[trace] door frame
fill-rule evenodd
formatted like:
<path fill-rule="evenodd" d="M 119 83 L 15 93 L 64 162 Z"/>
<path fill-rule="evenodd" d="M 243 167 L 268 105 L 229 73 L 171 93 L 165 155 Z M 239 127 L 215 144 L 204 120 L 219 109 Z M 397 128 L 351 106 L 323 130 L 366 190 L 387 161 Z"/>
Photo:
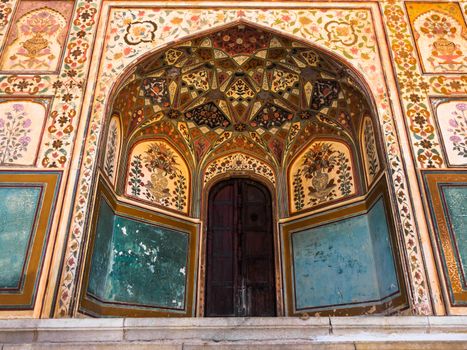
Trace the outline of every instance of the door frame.
<path fill-rule="evenodd" d="M 250 172 L 241 171 L 243 172 L 231 172 L 217 176 L 204 186 L 201 195 L 201 222 L 199 246 L 198 285 L 196 313 L 197 317 L 204 317 L 205 307 L 206 266 L 207 256 L 207 228 L 209 204 L 209 194 L 213 187 L 223 181 L 231 179 L 248 179 L 259 183 L 266 187 L 270 193 L 271 199 L 272 230 L 273 238 L 274 260 L 276 307 L 276 317 L 284 316 L 284 302 L 282 270 L 282 251 L 280 242 L 278 222 L 278 215 L 276 187 L 269 181 L 263 177 Z"/>

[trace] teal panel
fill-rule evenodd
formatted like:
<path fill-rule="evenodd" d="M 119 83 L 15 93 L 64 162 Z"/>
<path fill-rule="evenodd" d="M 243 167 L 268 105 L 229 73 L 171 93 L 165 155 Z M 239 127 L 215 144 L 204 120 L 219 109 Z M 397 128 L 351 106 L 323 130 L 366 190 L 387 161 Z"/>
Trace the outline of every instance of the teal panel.
<path fill-rule="evenodd" d="M 462 273 L 464 281 L 467 280 L 466 270 L 467 272 L 467 186 L 452 186 L 444 185 L 440 187 L 443 194 L 446 209 L 449 229 L 451 234 L 455 240 L 455 248 L 457 245 L 457 249 L 460 260 L 459 262 L 462 266 Z"/>
<path fill-rule="evenodd" d="M 343 305 L 351 303 L 363 303 L 367 301 L 379 299 L 378 281 L 375 272 L 372 245 L 368 230 L 368 224 L 365 214 L 355 217 L 298 232 L 292 235 L 296 305 L 296 309 L 301 309 L 334 305 Z"/>
<path fill-rule="evenodd" d="M 109 276 L 109 285 L 107 300 L 179 309 L 184 309 L 188 247 L 188 234 L 117 216 L 115 220 L 113 254 L 111 270 Z"/>
<path fill-rule="evenodd" d="M 28 249 L 28 243 L 33 237 L 35 233 L 36 212 L 41 198 L 41 187 L 21 187 L 0 187 L 0 288 L 19 288 L 19 286 L 23 272 L 23 266 L 27 260 L 29 252 Z"/>
<path fill-rule="evenodd" d="M 382 299 L 398 291 L 399 287 L 390 239 L 390 233 L 388 227 L 388 220 L 385 213 L 384 203 L 381 197 L 370 210 L 367 216 L 369 224 L 370 233 L 373 246 L 373 253 L 375 262 L 376 272 L 378 280 L 380 297 Z"/>
<path fill-rule="evenodd" d="M 112 248 L 112 241 L 114 221 L 114 214 L 112 210 L 105 200 L 101 197 L 99 208 L 98 220 L 96 228 L 93 253 L 91 263 L 91 268 L 88 289 L 89 292 L 100 299 L 104 298 L 106 294 L 106 285 L 107 277 L 110 265 Z"/>
<path fill-rule="evenodd" d="M 94 243 L 88 287 L 88 292 L 102 301 L 127 304 L 127 306 L 143 306 L 181 309 L 185 308 L 186 275 L 189 241 L 189 237 L 186 233 L 153 225 L 125 217 L 115 215 L 105 200 L 101 199 Z"/>

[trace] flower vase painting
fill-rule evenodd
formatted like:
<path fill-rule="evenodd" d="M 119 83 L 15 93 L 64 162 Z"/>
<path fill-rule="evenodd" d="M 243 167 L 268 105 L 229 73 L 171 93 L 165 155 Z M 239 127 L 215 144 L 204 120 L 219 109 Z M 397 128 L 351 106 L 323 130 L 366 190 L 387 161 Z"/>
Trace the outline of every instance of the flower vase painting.
<path fill-rule="evenodd" d="M 415 3 L 411 3 L 408 5 L 408 12 L 411 19 L 417 46 L 421 60 L 423 70 L 427 73 L 463 73 L 467 72 L 467 56 L 465 51 L 467 46 L 467 29 L 463 20 L 461 11 L 458 5 L 454 3 L 441 7 L 437 4 Z"/>
<path fill-rule="evenodd" d="M 43 131 L 43 127 L 46 115 L 46 108 L 42 104 L 29 101 L 5 102 L 0 103 L 0 166 L 17 165 L 25 165 L 34 166 L 36 161 L 39 145 Z"/>
<path fill-rule="evenodd" d="M 356 191 L 354 181 L 353 167 L 349 150 L 344 144 L 339 142 L 315 141 L 298 157 L 292 163 L 289 170 L 289 190 L 291 209 L 292 213 L 304 210 L 329 202 L 353 195 Z"/>
<path fill-rule="evenodd" d="M 4 71 L 10 71 L 21 72 L 25 71 L 42 72 L 55 72 L 58 66 L 62 51 L 66 32 L 73 5 L 71 1 L 50 1 L 47 7 L 38 7 L 38 2 L 30 1 L 21 1 L 7 41 L 6 46 L 2 53 L 0 69 Z"/>
<path fill-rule="evenodd" d="M 188 200 L 190 192 L 190 176 L 187 164 L 177 151 L 165 141 L 159 140 L 141 142 L 135 146 L 129 158 L 129 166 L 126 184 L 126 195 L 135 198 L 163 207 L 182 212 L 187 213 L 189 208 Z"/>

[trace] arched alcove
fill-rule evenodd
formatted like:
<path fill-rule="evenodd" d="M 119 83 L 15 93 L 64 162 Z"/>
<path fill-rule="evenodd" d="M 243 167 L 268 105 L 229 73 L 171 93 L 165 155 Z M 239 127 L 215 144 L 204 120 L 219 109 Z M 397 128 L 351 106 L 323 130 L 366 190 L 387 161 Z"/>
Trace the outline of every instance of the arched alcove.
<path fill-rule="evenodd" d="M 391 313 L 407 306 L 390 201 L 377 119 L 365 85 L 351 69 L 334 57 L 304 42 L 249 23 L 239 22 L 175 43 L 142 59 L 114 90 L 100 158 L 101 175 L 94 208 L 90 245 L 80 310 L 92 315 L 194 315 L 195 297 L 198 303 L 197 313 L 203 315 L 206 243 L 205 236 L 208 188 L 216 178 L 233 176 L 263 178 L 273 190 L 275 259 L 277 313 L 289 315 L 314 311 L 328 314 Z M 119 240 L 137 241 L 140 233 L 137 229 L 122 240 L 119 208 L 124 211 L 125 219 L 150 225 L 155 237 L 188 235 L 182 253 L 185 264 L 178 270 L 187 273 L 184 282 L 171 290 L 184 290 L 183 296 L 176 294 L 177 308 L 163 302 L 166 294 L 147 296 L 148 303 L 138 302 L 130 291 L 126 292 L 112 276 L 117 266 L 125 270 L 140 254 L 145 257 L 165 253 L 167 267 L 181 259 L 169 254 L 179 248 L 175 240 L 164 243 L 145 237 L 144 249 L 117 264 L 116 257 L 126 253 L 115 248 Z M 323 273 L 340 269 L 354 281 L 327 301 L 322 301 L 315 281 L 308 280 L 314 274 L 299 269 L 299 265 L 312 270 L 318 268 Z M 146 265 L 127 272 L 134 275 L 145 269 L 144 280 L 133 279 L 139 289 L 151 290 L 151 283 L 171 283 L 182 279 L 169 268 L 158 270 L 159 276 L 149 274 Z M 320 236 L 322 245 L 335 235 L 336 246 L 322 264 L 312 260 L 323 252 L 313 251 L 313 239 Z M 358 260 L 364 270 L 357 271 L 352 264 L 343 267 L 340 257 L 361 254 L 369 258 Z M 345 252 L 347 239 L 355 243 L 365 238 L 367 244 L 360 247 L 362 251 Z M 107 294 L 96 294 L 92 282 L 100 279 L 110 286 Z M 355 295 L 352 290 L 356 284 L 371 291 Z M 324 291 L 328 292 L 339 279 L 329 278 Z M 121 292 L 116 299 L 113 287 Z M 314 228 L 327 226 L 324 232 Z M 342 227 L 354 227 L 347 233 Z M 99 270 L 95 264 L 108 267 Z M 193 292 L 198 285 L 198 296 Z"/>

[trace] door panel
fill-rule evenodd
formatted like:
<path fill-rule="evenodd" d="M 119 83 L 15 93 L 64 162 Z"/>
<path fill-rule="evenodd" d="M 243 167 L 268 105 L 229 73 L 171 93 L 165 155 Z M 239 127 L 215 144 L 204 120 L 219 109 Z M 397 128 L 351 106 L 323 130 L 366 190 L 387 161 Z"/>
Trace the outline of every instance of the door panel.
<path fill-rule="evenodd" d="M 275 316 L 274 254 L 273 243 L 271 198 L 268 190 L 262 185 L 251 180 L 239 179 L 232 179 L 217 184 L 212 190 L 209 197 L 208 219 L 206 293 L 205 304 L 206 316 Z"/>

